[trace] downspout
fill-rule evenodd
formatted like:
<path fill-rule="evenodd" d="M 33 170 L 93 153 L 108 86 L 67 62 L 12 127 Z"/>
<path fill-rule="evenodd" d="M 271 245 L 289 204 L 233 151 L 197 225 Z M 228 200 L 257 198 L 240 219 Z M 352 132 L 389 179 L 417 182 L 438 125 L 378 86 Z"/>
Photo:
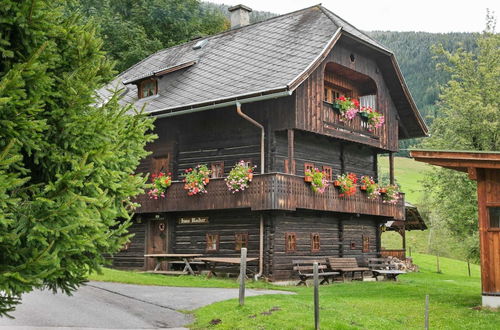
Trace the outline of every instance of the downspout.
<path fill-rule="evenodd" d="M 243 118 L 261 129 L 261 156 L 260 163 L 261 171 L 260 169 L 261 174 L 264 174 L 265 168 L 264 170 L 265 162 L 265 127 L 247 115 L 242 112 L 241 107 L 241 103 L 236 101 L 236 109 L 239 116 L 243 117 Z M 264 238 L 264 218 L 262 214 L 260 215 L 259 234 L 259 273 L 254 276 L 254 279 L 257 280 L 262 276 L 263 272 L 263 260 Z"/>
<path fill-rule="evenodd" d="M 242 112 L 241 108 L 241 104 L 240 102 L 236 102 L 236 108 L 238 115 L 242 117 L 253 124 L 261 129 L 261 143 L 260 147 L 261 151 L 260 162 L 260 170 L 261 174 L 264 174 L 265 148 L 265 130 L 264 126 L 259 123 L 247 115 Z"/>

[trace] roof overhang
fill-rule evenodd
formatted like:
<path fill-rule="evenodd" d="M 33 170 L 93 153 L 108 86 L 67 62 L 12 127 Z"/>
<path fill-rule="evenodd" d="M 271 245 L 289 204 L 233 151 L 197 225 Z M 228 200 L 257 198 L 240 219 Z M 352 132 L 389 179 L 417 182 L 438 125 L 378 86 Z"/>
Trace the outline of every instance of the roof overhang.
<path fill-rule="evenodd" d="M 145 79 L 156 77 L 159 77 L 167 74 L 173 72 L 189 67 L 197 63 L 195 62 L 197 61 L 191 61 L 183 63 L 173 66 L 161 68 L 158 70 L 136 77 L 126 80 L 122 82 L 124 85 L 137 83 Z"/>
<path fill-rule="evenodd" d="M 411 150 L 410 155 L 417 161 L 424 162 L 430 164 L 469 173 L 469 175 L 473 175 L 472 169 L 482 168 L 485 169 L 500 169 L 500 152 L 488 151 L 460 151 L 438 150 Z"/>

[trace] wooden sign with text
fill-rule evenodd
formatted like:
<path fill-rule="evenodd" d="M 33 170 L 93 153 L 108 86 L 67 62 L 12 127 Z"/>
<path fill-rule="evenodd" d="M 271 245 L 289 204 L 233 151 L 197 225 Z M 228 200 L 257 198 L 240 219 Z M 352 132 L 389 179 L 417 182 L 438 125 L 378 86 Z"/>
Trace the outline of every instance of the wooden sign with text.
<path fill-rule="evenodd" d="M 205 224 L 209 222 L 209 218 L 207 217 L 180 217 L 182 218 L 178 218 L 178 224 Z"/>

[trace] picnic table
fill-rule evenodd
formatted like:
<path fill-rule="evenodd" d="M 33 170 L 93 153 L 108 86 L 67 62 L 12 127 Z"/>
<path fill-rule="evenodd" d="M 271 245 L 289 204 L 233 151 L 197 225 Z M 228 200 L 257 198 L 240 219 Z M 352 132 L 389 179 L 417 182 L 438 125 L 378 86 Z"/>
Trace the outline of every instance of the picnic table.
<path fill-rule="evenodd" d="M 157 273 L 178 275 L 187 274 L 195 275 L 193 270 L 190 264 L 194 258 L 202 256 L 202 254 L 145 254 L 144 257 L 154 258 L 156 262 L 156 266 L 152 272 Z M 165 261 L 170 262 L 180 262 L 184 264 L 184 267 L 182 271 L 170 271 L 166 270 L 161 272 L 161 263 Z"/>
<path fill-rule="evenodd" d="M 197 261 L 201 261 L 205 263 L 211 275 L 217 276 L 215 269 L 219 266 L 224 265 L 229 265 L 233 266 L 236 265 L 240 265 L 241 261 L 241 257 L 198 257 L 198 258 L 193 259 Z M 259 259 L 257 258 L 246 258 L 246 262 L 251 262 Z M 247 272 L 248 271 L 253 274 L 254 273 L 251 269 L 247 268 Z M 237 270 L 239 272 L 239 266 Z"/>

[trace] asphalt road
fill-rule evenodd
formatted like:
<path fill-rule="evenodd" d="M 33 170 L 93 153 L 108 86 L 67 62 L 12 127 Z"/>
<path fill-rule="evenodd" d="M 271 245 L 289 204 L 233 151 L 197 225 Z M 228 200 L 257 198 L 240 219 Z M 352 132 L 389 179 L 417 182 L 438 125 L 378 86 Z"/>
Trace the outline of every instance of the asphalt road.
<path fill-rule="evenodd" d="M 87 329 L 153 329 L 178 328 L 191 323 L 193 319 L 192 315 L 179 312 L 179 310 L 192 310 L 215 302 L 239 297 L 237 289 L 206 288 L 191 288 L 152 286 L 145 286 L 100 282 L 91 282 L 81 288 L 70 297 L 63 294 L 53 294 L 49 291 L 35 291 L 24 296 L 22 302 L 12 314 L 16 319 L 0 318 L 0 330 L 16 330 L 35 329 L 39 330 L 52 329 Z M 289 292 L 248 289 L 245 296 L 252 296 L 264 294 L 290 294 Z"/>

